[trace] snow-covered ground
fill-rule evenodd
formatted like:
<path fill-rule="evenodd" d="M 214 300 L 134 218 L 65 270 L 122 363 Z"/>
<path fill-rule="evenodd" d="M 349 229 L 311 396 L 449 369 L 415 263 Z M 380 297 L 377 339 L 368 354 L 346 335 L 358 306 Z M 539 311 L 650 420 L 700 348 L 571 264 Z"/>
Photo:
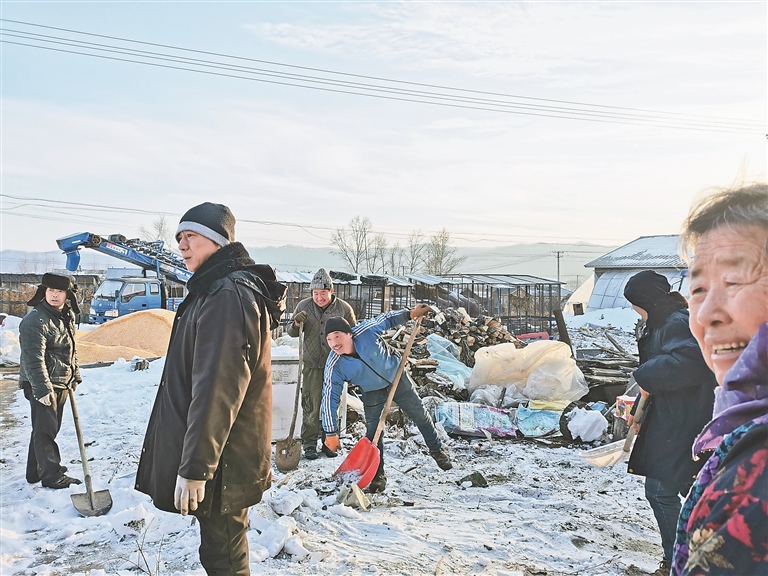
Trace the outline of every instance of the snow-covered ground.
<path fill-rule="evenodd" d="M 385 494 L 375 496 L 369 512 L 334 504 L 338 489 L 331 475 L 342 459 L 301 460 L 299 469 L 285 476 L 274 471 L 277 481 L 250 514 L 251 569 L 253 574 L 384 575 L 484 574 L 498 576 L 542 574 L 635 575 L 654 570 L 661 551 L 653 517 L 643 496 L 642 479 L 627 474 L 624 464 L 610 469 L 594 469 L 577 456 L 579 450 L 514 440 L 449 439 L 446 444 L 456 466 L 443 473 L 428 456 L 418 432 L 391 431 L 384 444 L 389 483 Z M 107 516 L 80 518 L 70 501 L 70 493 L 84 493 L 84 485 L 56 491 L 25 483 L 24 472 L 29 430 L 28 402 L 5 381 L 1 434 L 0 574 L 123 576 L 139 574 L 138 565 L 155 575 L 203 575 L 197 556 L 199 533 L 193 518 L 157 511 L 149 498 L 133 489 L 138 455 L 163 365 L 162 358 L 142 372 L 130 372 L 128 362 L 83 371 L 84 381 L 76 393 L 95 490 L 108 489 L 115 504 Z M 71 414 L 68 408 L 58 442 L 71 475 L 83 478 Z M 456 482 L 477 470 L 488 480 L 489 488 L 464 487 Z M 274 510 L 287 511 L 297 506 L 291 514 L 280 517 Z M 357 439 L 350 436 L 345 443 L 349 449 Z"/>

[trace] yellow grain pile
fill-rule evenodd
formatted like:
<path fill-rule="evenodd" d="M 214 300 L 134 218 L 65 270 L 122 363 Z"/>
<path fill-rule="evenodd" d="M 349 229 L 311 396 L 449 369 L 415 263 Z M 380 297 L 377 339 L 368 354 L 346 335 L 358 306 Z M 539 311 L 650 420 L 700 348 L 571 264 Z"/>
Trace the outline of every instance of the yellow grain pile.
<path fill-rule="evenodd" d="M 129 361 L 133 356 L 158 357 L 166 354 L 172 328 L 174 313 L 166 310 L 154 309 L 136 312 L 111 320 L 91 331 L 78 333 L 77 338 L 78 348 L 78 358 L 81 363 L 100 361 L 113 361 L 122 357 Z"/>
<path fill-rule="evenodd" d="M 138 349 L 121 346 L 104 346 L 87 342 L 77 341 L 77 351 L 78 361 L 81 365 L 94 362 L 113 362 L 121 358 L 129 360 L 136 356 L 146 358 L 154 355 L 145 350 Z"/>

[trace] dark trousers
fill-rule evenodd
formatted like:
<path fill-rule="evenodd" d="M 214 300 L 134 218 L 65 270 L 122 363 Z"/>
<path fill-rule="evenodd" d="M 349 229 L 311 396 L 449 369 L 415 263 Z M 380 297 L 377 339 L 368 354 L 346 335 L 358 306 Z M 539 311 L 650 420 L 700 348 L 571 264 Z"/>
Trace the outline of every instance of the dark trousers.
<path fill-rule="evenodd" d="M 69 389 L 54 388 L 54 398 L 51 406 L 46 406 L 34 398 L 30 382 L 22 382 L 22 387 L 25 397 L 30 401 L 32 431 L 30 440 L 27 463 L 26 478 L 29 483 L 35 483 L 42 480 L 44 486 L 49 484 L 63 475 L 60 453 L 55 440 L 61 426 L 64 408 L 68 397 Z"/>
<path fill-rule="evenodd" d="M 433 422 L 423 405 L 421 399 L 414 389 L 410 376 L 404 372 L 395 393 L 393 400 L 401 409 L 416 425 L 423 436 L 426 444 L 431 452 L 440 450 L 441 444 Z M 383 389 L 365 392 L 362 397 L 366 421 L 366 437 L 372 441 L 387 397 L 389 393 L 390 387 Z M 384 470 L 383 434 L 379 437 L 378 446 L 380 453 L 380 462 L 377 474 Z"/>
<path fill-rule="evenodd" d="M 301 439 L 304 448 L 312 447 L 317 448 L 317 441 L 320 434 L 320 416 L 323 382 L 324 369 L 305 366 L 302 371 L 302 388 L 301 392 L 302 410 L 302 420 Z"/>
<path fill-rule="evenodd" d="M 671 563 L 678 518 L 682 507 L 680 496 L 686 496 L 691 485 L 690 483 L 668 482 L 646 477 L 645 486 L 645 495 L 654 513 L 660 531 L 664 556 L 664 560 Z"/>
<path fill-rule="evenodd" d="M 200 524 L 201 542 L 199 550 L 200 560 L 208 576 L 250 576 L 249 561 L 249 551 L 246 533 L 248 528 L 248 508 L 243 509 L 229 514 L 221 514 L 221 477 L 219 476 L 215 489 L 210 517 L 198 516 L 198 520 Z"/>

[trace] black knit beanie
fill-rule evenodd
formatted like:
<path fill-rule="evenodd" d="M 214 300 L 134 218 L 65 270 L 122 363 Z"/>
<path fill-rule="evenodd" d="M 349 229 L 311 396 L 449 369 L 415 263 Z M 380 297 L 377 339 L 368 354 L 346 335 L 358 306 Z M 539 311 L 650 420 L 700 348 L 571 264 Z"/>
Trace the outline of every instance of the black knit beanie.
<path fill-rule="evenodd" d="M 175 235 L 177 242 L 182 231 L 190 231 L 202 235 L 222 247 L 234 241 L 235 235 L 235 218 L 229 208 L 225 205 L 206 202 L 188 210 L 181 219 Z"/>
<path fill-rule="evenodd" d="M 330 333 L 335 332 L 339 332 L 352 333 L 352 329 L 349 324 L 344 318 L 340 317 L 332 317 L 326 321 L 325 326 L 325 336 L 327 337 Z"/>
<path fill-rule="evenodd" d="M 649 312 L 660 298 L 669 293 L 671 287 L 666 277 L 651 270 L 645 270 L 631 277 L 628 281 L 624 289 L 624 297 L 632 304 L 648 312 Z"/>

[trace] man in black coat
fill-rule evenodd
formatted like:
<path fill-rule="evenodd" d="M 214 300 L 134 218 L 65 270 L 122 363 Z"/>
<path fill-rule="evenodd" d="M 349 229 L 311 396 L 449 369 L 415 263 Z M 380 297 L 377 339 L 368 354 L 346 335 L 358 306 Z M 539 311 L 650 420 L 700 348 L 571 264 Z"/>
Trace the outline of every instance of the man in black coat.
<path fill-rule="evenodd" d="M 625 297 L 646 322 L 643 332 L 638 341 L 640 366 L 633 374 L 641 390 L 640 397 L 646 397 L 645 413 L 628 464 L 628 472 L 646 477 L 645 492 L 660 529 L 664 557 L 656 574 L 667 576 L 670 570 L 677 521 L 681 508 L 680 496 L 686 495 L 703 463 L 692 459 L 692 443 L 712 416 L 716 379 L 705 363 L 700 348 L 689 328 L 688 303 L 679 292 L 671 292 L 667 278 L 653 271 L 643 271 L 630 278 L 624 290 Z"/>
<path fill-rule="evenodd" d="M 26 479 L 30 483 L 41 481 L 43 486 L 55 489 L 66 488 L 81 481 L 66 475 L 67 468 L 61 465 L 60 451 L 55 440 L 61 426 L 64 408 L 69 394 L 82 381 L 77 360 L 74 333 L 75 316 L 73 312 L 80 313 L 75 296 L 76 286 L 70 277 L 46 272 L 34 296 L 28 303 L 33 309 L 25 315 L 19 326 L 19 341 L 21 352 L 19 375 L 19 386 L 30 403 L 32 429 L 27 462 Z"/>
<path fill-rule="evenodd" d="M 277 282 L 273 268 L 255 264 L 241 243 L 234 242 L 234 217 L 228 207 L 206 202 L 189 210 L 182 218 L 176 236 L 187 268 L 194 273 L 187 285 L 189 293 L 176 313 L 164 370 L 148 426 L 137 474 L 136 489 L 151 496 L 156 507 L 169 512 L 193 513 L 199 520 L 201 533 L 200 561 L 209 576 L 250 575 L 247 538 L 248 507 L 259 502 L 271 483 L 271 426 L 272 398 L 270 329 L 274 329 L 284 310 L 285 286 Z"/>

